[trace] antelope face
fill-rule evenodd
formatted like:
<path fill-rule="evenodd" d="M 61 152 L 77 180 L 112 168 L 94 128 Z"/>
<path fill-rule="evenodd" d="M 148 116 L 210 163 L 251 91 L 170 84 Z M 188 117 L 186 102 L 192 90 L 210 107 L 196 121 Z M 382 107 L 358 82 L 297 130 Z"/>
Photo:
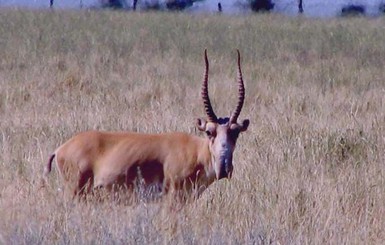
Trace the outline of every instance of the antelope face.
<path fill-rule="evenodd" d="M 205 132 L 209 140 L 209 147 L 213 160 L 213 166 L 217 179 L 226 178 L 230 178 L 232 173 L 233 167 L 232 162 L 233 154 L 236 144 L 237 139 L 240 133 L 246 131 L 249 125 L 249 120 L 245 119 L 241 123 L 237 123 L 237 119 L 241 111 L 244 102 L 245 92 L 240 64 L 240 55 L 238 50 L 238 85 L 239 91 L 238 102 L 235 110 L 229 118 L 217 118 L 212 108 L 208 93 L 208 74 L 209 66 L 207 56 L 207 50 L 204 55 L 206 67 L 201 93 L 206 113 L 208 117 L 208 120 L 202 119 L 197 119 L 196 123 L 199 130 Z"/>
<path fill-rule="evenodd" d="M 230 118 L 219 118 L 217 123 L 209 122 L 203 119 L 198 119 L 197 122 L 198 129 L 205 132 L 209 140 L 209 147 L 211 154 L 213 158 L 213 166 L 216 176 L 217 180 L 224 178 L 231 178 L 233 167 L 232 161 L 233 157 L 233 153 L 235 148 L 237 139 L 240 133 L 246 131 L 249 124 L 249 120 L 243 120 L 242 123 L 230 123 Z"/>

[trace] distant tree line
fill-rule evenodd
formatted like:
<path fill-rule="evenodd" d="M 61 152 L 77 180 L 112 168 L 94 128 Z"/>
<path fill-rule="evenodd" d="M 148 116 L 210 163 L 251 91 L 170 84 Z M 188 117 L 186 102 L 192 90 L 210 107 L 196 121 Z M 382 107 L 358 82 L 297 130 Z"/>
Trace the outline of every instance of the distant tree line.
<path fill-rule="evenodd" d="M 164 9 L 171 10 L 183 10 L 187 8 L 192 6 L 194 2 L 199 2 L 205 0 L 165 0 L 165 4 L 161 4 L 160 0 L 142 0 L 142 9 L 149 10 L 160 10 Z M 126 0 L 99 0 L 101 8 L 122 9 L 131 9 L 135 11 L 137 8 L 138 0 L 132 0 L 132 6 L 129 5 Z M 272 0 L 248 0 L 248 6 L 252 11 L 259 12 L 266 11 L 270 11 L 274 8 L 274 4 Z M 222 3 L 218 0 L 218 12 L 222 12 Z M 50 8 L 54 8 L 54 0 L 50 0 Z M 83 5 L 82 0 L 80 0 L 80 7 L 84 6 Z"/>
<path fill-rule="evenodd" d="M 148 10 L 163 10 L 180 11 L 192 6 L 196 2 L 200 2 L 205 0 L 164 0 L 164 3 L 159 2 L 162 0 L 139 0 L 141 3 L 141 9 Z M 132 1 L 132 5 L 127 3 L 128 0 L 100 0 L 100 8 L 125 9 L 132 9 L 133 11 L 137 10 L 138 0 L 129 0 Z M 268 12 L 274 9 L 275 3 L 271 0 L 248 0 L 248 3 L 246 7 L 250 9 L 255 12 Z M 350 16 L 365 15 L 366 9 L 364 5 L 360 4 L 348 4 L 343 6 L 340 13 L 341 16 Z M 303 0 L 298 0 L 298 13 L 301 14 L 305 12 L 303 2 Z M 385 3 L 381 3 L 378 8 L 380 13 L 385 13 Z M 222 12 L 223 8 L 220 0 L 218 0 L 217 7 L 218 5 L 218 12 Z M 54 5 L 54 0 L 49 0 L 49 2 L 51 9 Z M 82 0 L 78 0 L 80 1 L 80 7 L 84 6 L 83 5 Z"/>

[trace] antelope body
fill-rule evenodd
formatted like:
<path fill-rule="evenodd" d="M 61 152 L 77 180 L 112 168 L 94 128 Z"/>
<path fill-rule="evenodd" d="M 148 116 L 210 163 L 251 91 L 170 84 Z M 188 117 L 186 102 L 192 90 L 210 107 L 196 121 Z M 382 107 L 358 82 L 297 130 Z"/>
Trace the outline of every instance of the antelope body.
<path fill-rule="evenodd" d="M 207 136 L 203 138 L 183 133 L 143 134 L 144 133 L 87 131 L 76 135 L 61 146 L 52 154 L 45 169 L 45 176 L 51 171 L 53 159 L 56 157 L 57 166 L 61 175 L 66 183 L 67 189 L 74 195 L 79 195 L 90 192 L 97 187 L 103 187 L 110 190 L 115 186 L 131 189 L 139 182 L 146 188 L 158 187 L 160 192 L 164 194 L 173 191 L 182 191 L 189 195 L 194 194 L 198 196 L 214 181 L 224 178 L 230 178 L 233 170 L 232 159 L 238 135 L 247 129 L 250 120 L 243 120 L 241 124 L 236 122 L 241 111 L 244 100 L 244 87 L 240 65 L 240 55 L 238 50 L 238 77 L 239 95 L 237 107 L 230 118 L 217 118 L 212 108 L 208 94 L 208 75 L 209 67 L 206 49 L 204 56 L 206 66 L 202 88 L 202 95 L 204 106 L 208 119 L 196 119 L 198 130 L 206 132 Z"/>

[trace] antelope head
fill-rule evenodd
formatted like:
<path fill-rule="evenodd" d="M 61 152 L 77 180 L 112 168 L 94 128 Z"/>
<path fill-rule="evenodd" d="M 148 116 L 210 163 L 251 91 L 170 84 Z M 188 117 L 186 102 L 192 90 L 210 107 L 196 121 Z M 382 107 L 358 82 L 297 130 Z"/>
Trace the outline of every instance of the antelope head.
<path fill-rule="evenodd" d="M 238 58 L 238 102 L 235 110 L 230 117 L 218 118 L 214 112 L 209 98 L 208 89 L 208 79 L 209 65 L 207 55 L 207 51 L 206 49 L 204 54 L 205 64 L 205 70 L 201 93 L 204 105 L 205 111 L 207 115 L 207 120 L 199 118 L 196 122 L 198 129 L 205 132 L 209 141 L 209 148 L 212 158 L 212 162 L 216 177 L 218 180 L 222 178 L 231 178 L 233 168 L 232 159 L 237 139 L 240 133 L 246 131 L 250 121 L 246 119 L 239 123 L 237 121 L 243 106 L 245 96 L 245 92 L 240 63 L 240 55 L 239 50 L 237 50 Z"/>

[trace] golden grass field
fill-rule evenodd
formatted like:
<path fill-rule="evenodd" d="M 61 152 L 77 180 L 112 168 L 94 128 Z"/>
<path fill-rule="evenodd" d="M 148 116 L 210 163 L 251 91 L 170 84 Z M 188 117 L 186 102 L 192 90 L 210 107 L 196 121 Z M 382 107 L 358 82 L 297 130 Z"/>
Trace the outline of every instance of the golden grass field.
<path fill-rule="evenodd" d="M 385 237 L 385 19 L 337 19 L 323 20 L 285 17 L 276 15 L 240 16 L 116 12 L 104 11 L 42 11 L 0 10 L 0 244 L 383 244 Z M 236 49 L 240 49 L 246 90 L 246 100 L 240 119 L 250 118 L 250 128 L 238 140 L 234 158 L 234 175 L 230 181 L 222 180 L 211 185 L 201 198 L 176 212 L 170 211 L 166 203 L 141 203 L 129 206 L 112 202 L 90 203 L 77 202 L 63 196 L 62 185 L 55 167 L 48 179 L 49 185 L 40 189 L 43 169 L 51 153 L 74 134 L 88 129 L 151 132 L 181 131 L 198 134 L 194 126 L 195 118 L 205 116 L 200 96 L 200 89 L 204 69 L 203 52 L 207 47 L 210 63 L 210 95 L 218 116 L 228 116 L 237 99 L 236 70 Z"/>

